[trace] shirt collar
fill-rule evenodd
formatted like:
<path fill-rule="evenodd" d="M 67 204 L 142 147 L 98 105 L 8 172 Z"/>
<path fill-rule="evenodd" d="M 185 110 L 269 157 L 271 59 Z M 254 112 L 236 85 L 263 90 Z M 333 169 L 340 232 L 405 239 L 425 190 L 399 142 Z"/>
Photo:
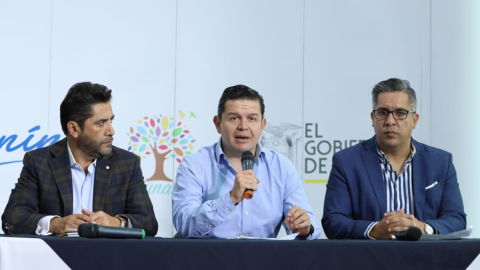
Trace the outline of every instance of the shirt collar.
<path fill-rule="evenodd" d="M 387 166 L 390 164 L 387 157 L 386 156 L 382 150 L 380 150 L 376 141 L 374 139 L 375 145 L 380 162 Z M 405 163 L 406 164 L 410 163 L 414 156 L 416 152 L 416 149 L 413 143 L 413 139 L 411 142 L 411 150 L 409 158 Z"/>
<path fill-rule="evenodd" d="M 68 150 L 70 163 L 71 167 L 75 165 L 76 164 L 78 164 L 81 168 L 80 164 L 77 163 L 71 151 L 71 149 L 67 140 L 67 148 Z M 93 162 L 93 164 L 96 168 L 96 163 L 97 159 L 96 158 Z"/>

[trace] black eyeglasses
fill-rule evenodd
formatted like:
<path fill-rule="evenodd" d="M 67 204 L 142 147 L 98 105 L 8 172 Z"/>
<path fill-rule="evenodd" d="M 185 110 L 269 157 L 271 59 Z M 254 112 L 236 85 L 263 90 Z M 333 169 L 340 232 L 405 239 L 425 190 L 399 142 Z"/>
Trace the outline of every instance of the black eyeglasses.
<path fill-rule="evenodd" d="M 390 111 L 382 109 L 378 110 L 373 110 L 373 113 L 376 119 L 383 119 L 381 120 L 387 119 L 390 113 L 392 113 L 394 119 L 399 120 L 405 120 L 407 117 L 409 113 L 416 113 L 416 111 L 399 110 L 391 111 Z"/>

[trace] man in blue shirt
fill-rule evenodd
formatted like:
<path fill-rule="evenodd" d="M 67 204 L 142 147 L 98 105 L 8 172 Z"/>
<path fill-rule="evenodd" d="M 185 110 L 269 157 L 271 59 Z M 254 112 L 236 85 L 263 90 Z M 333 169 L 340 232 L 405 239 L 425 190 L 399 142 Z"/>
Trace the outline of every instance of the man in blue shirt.
<path fill-rule="evenodd" d="M 417 102 L 415 93 L 408 81 L 393 78 L 379 83 L 372 90 L 372 107 L 371 118 L 375 133 L 373 138 L 334 154 L 333 163 L 326 191 L 322 224 L 327 238 L 386 239 L 393 239 L 396 232 L 405 230 L 413 226 L 418 227 L 425 234 L 444 234 L 465 229 L 466 225 L 466 217 L 451 154 L 447 152 L 418 142 L 412 139 L 411 135 L 419 119 L 416 109 Z"/>
<path fill-rule="evenodd" d="M 286 157 L 273 151 L 263 148 L 258 141 L 266 124 L 263 99 L 255 90 L 242 85 L 226 88 L 219 102 L 218 113 L 213 120 L 218 133 L 222 135 L 218 142 L 209 147 L 203 147 L 200 151 L 185 158 L 178 169 L 172 196 L 173 204 L 173 224 L 183 238 L 231 238 L 241 235 L 255 237 L 276 237 L 282 222 L 288 234 L 297 233 L 301 237 L 309 239 L 318 239 L 321 230 L 319 222 L 315 217 L 305 195 L 302 182 L 293 165 Z M 241 160 L 243 151 L 251 151 L 255 158 L 253 170 L 242 171 Z M 253 199 L 245 200 L 243 195 L 246 188 L 254 191 Z"/>

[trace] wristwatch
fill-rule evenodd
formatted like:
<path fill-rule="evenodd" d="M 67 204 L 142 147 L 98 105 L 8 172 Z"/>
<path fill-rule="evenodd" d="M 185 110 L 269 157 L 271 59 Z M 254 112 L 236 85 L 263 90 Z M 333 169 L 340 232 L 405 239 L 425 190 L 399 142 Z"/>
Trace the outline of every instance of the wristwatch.
<path fill-rule="evenodd" d="M 314 229 L 313 225 L 310 225 L 310 229 L 309 232 L 306 237 L 307 238 L 312 235 L 313 235 L 314 231 Z"/>
<path fill-rule="evenodd" d="M 117 217 L 121 222 L 119 227 L 121 228 L 125 228 L 127 226 L 127 222 L 126 219 L 118 216 Z"/>
<path fill-rule="evenodd" d="M 429 224 L 425 223 L 425 233 L 428 234 L 434 234 L 434 230 Z"/>

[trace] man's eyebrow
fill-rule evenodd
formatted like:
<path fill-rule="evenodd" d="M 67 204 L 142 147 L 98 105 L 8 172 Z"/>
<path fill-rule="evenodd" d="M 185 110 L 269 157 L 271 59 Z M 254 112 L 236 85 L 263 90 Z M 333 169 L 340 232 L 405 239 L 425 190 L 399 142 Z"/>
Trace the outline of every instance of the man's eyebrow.
<path fill-rule="evenodd" d="M 395 108 L 393 111 L 403 110 L 408 111 L 410 110 L 402 107 L 399 108 Z M 390 111 L 389 109 L 382 107 L 380 107 L 374 110 L 381 110 Z"/>
<path fill-rule="evenodd" d="M 113 115 L 110 119 L 104 118 L 98 119 L 95 123 L 105 122 L 110 120 L 111 121 L 114 119 L 115 115 Z"/>

